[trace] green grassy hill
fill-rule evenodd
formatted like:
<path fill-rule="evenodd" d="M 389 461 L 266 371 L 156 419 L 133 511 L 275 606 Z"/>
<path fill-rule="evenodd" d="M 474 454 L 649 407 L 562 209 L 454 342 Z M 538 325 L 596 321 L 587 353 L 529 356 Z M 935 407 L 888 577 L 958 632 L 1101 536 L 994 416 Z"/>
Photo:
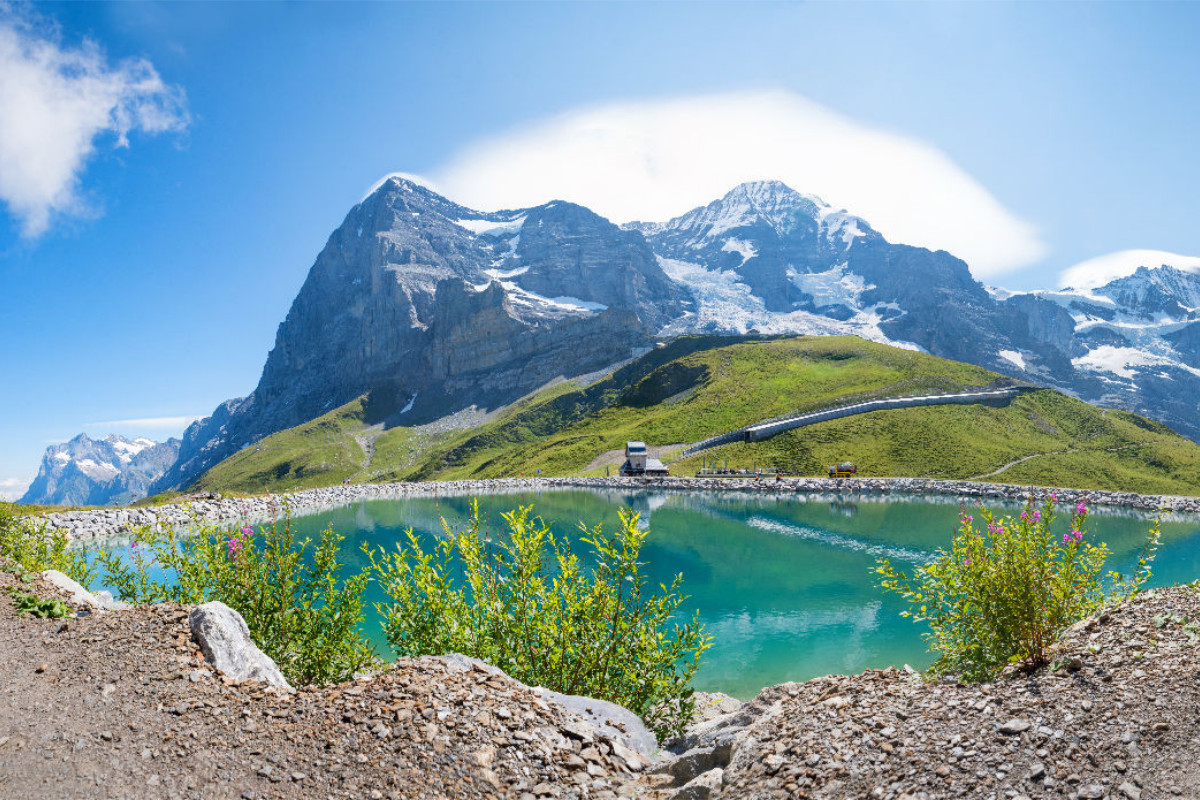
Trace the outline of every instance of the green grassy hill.
<path fill-rule="evenodd" d="M 505 477 L 542 471 L 543 475 L 601 474 L 621 460 L 616 452 L 631 438 L 664 448 L 665 459 L 677 458 L 684 444 L 765 419 L 862 399 L 958 390 L 989 385 L 1002 376 L 977 367 L 848 337 L 790 337 L 786 338 L 682 337 L 587 386 L 565 381 L 521 400 L 475 428 L 451 431 L 371 425 L 365 398 L 303 425 L 274 435 L 224 461 L 200 479 L 199 488 L 224 491 L 282 490 L 342 482 Z M 1007 407 L 949 406 L 877 412 L 802 428 L 753 445 L 732 444 L 671 465 L 674 474 L 693 474 L 705 459 L 739 467 L 768 466 L 796 474 L 822 475 L 827 464 L 853 459 L 864 476 L 912 476 L 951 479 L 986 478 L 993 481 L 1160 493 L 1196 494 L 1200 477 L 1200 446 L 1160 425 L 1128 413 L 1096 408 L 1050 390 L 1026 394 Z"/>

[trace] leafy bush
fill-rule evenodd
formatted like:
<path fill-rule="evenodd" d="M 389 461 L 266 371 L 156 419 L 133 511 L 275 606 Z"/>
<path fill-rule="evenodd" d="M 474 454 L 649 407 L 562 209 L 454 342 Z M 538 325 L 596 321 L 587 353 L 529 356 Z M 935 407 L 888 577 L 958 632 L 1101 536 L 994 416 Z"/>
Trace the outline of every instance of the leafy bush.
<path fill-rule="evenodd" d="M 1109 551 L 1105 543 L 1092 544 L 1083 525 L 1088 514 L 1085 503 L 1078 503 L 1071 517 L 1070 531 L 1060 537 L 1050 530 L 1055 517 L 1056 496 L 1051 495 L 1039 509 L 1030 500 L 1018 518 L 1006 517 L 997 521 L 987 509 L 980 508 L 983 531 L 965 510 L 949 551 L 941 550 L 931 561 L 917 568 L 912 579 L 882 559 L 876 570 L 882 577 L 881 586 L 903 596 L 913 608 L 903 614 L 928 622 L 932 630 L 925 638 L 938 657 L 930 669 L 931 674 L 955 674 L 967 680 L 987 680 L 1009 663 L 1021 662 L 1028 669 L 1047 664 L 1048 650 L 1066 628 L 1109 603 L 1123 600 L 1136 593 L 1149 577 L 1159 538 L 1158 522 L 1154 521 L 1135 573 L 1126 578 L 1114 572 L 1102 573 Z"/>
<path fill-rule="evenodd" d="M 35 617 L 45 619 L 57 619 L 75 616 L 74 610 L 60 598 L 42 598 L 33 594 L 11 589 L 10 591 L 18 616 L 29 614 Z"/>
<path fill-rule="evenodd" d="M 611 535 L 580 525 L 596 559 L 589 571 L 564 539 L 558 538 L 541 519 L 530 519 L 531 507 L 521 507 L 503 515 L 508 535 L 492 541 L 482 532 L 477 502 L 467 529 L 456 533 L 442 520 L 446 536 L 428 553 L 410 528 L 405 545 L 391 553 L 364 548 L 391 603 L 379 605 L 387 638 L 400 656 L 437 655 L 456 652 L 486 660 L 520 681 L 569 694 L 591 696 L 615 702 L 642 716 L 660 735 L 678 734 L 693 716 L 694 702 L 689 683 L 710 640 L 695 616 L 688 624 L 665 627 L 686 597 L 679 593 L 682 576 L 648 593 L 638 557 L 648 533 L 637 529 L 638 514 L 621 511 L 621 525 Z"/>
<path fill-rule="evenodd" d="M 241 613 L 255 642 L 273 659 L 290 682 L 303 684 L 345 681 L 375 661 L 373 651 L 358 633 L 363 617 L 363 593 L 370 578 L 370 567 L 342 581 L 338 551 L 342 538 L 327 527 L 312 554 L 311 564 L 304 559 L 311 540 L 297 541 L 290 519 L 263 527 L 258 534 L 247 525 L 231 536 L 215 526 L 195 526 L 185 537 L 173 530 L 138 528 L 128 564 L 106 549 L 97 556 L 120 598 L 132 602 L 172 602 L 195 605 L 217 599 Z M 160 570 L 163 579 L 149 577 Z"/>
<path fill-rule="evenodd" d="M 32 572 L 59 570 L 86 587 L 96 578 L 96 569 L 90 564 L 85 549 L 71 548 L 66 532 L 62 530 L 47 531 L 44 521 L 16 515 L 11 504 L 0 502 L 0 558 L 7 558 L 23 569 Z"/>

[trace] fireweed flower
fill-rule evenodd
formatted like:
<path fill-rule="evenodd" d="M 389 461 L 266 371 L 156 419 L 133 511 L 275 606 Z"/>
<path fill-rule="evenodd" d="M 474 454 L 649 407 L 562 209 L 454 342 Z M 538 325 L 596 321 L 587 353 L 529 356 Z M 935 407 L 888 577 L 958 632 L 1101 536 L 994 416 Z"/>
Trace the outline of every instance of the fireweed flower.
<path fill-rule="evenodd" d="M 1057 497 L 1056 493 L 1051 492 L 1049 496 L 1052 502 L 1056 502 L 1057 501 Z"/>
<path fill-rule="evenodd" d="M 1076 511 L 1079 514 L 1083 514 L 1087 513 L 1087 507 L 1085 502 L 1081 501 L 1077 504 Z"/>
<path fill-rule="evenodd" d="M 243 547 L 243 543 L 239 537 L 235 536 L 230 539 L 226 544 L 229 558 L 236 558 Z"/>
<path fill-rule="evenodd" d="M 253 533 L 252 529 L 249 526 L 245 525 L 240 528 L 242 534 L 249 536 Z"/>
<path fill-rule="evenodd" d="M 1033 518 L 1035 522 L 1036 522 L 1040 521 L 1041 517 L 1040 511 L 1036 510 L 1033 513 Z"/>

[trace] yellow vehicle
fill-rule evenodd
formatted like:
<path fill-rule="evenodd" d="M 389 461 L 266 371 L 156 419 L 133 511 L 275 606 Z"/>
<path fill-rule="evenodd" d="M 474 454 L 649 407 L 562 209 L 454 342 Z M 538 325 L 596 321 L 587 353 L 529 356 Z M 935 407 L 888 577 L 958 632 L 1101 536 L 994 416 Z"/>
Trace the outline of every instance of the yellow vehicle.
<path fill-rule="evenodd" d="M 857 472 L 856 465 L 850 462 L 846 462 L 836 465 L 829 465 L 828 472 L 830 478 L 845 478 L 850 477 Z"/>

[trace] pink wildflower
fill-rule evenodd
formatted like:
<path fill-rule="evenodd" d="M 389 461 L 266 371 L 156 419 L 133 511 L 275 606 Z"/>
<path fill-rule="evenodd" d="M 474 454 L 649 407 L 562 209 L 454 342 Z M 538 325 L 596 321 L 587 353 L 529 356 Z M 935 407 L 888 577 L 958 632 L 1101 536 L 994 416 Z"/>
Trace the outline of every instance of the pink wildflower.
<path fill-rule="evenodd" d="M 249 526 L 245 525 L 240 529 L 241 533 L 248 536 L 253 533 L 252 529 Z"/>
<path fill-rule="evenodd" d="M 228 555 L 231 559 L 236 557 L 243 547 L 243 543 L 239 537 L 235 536 L 230 539 L 226 544 L 228 553 Z"/>
<path fill-rule="evenodd" d="M 1052 502 L 1056 502 L 1057 500 L 1057 494 L 1052 492 L 1049 496 Z"/>
<path fill-rule="evenodd" d="M 1040 521 L 1041 517 L 1040 511 L 1035 510 L 1033 514 L 1033 518 L 1035 522 L 1036 522 Z"/>
<path fill-rule="evenodd" d="M 1087 507 L 1085 501 L 1080 501 L 1077 505 L 1076 512 L 1079 514 L 1087 514 Z"/>

